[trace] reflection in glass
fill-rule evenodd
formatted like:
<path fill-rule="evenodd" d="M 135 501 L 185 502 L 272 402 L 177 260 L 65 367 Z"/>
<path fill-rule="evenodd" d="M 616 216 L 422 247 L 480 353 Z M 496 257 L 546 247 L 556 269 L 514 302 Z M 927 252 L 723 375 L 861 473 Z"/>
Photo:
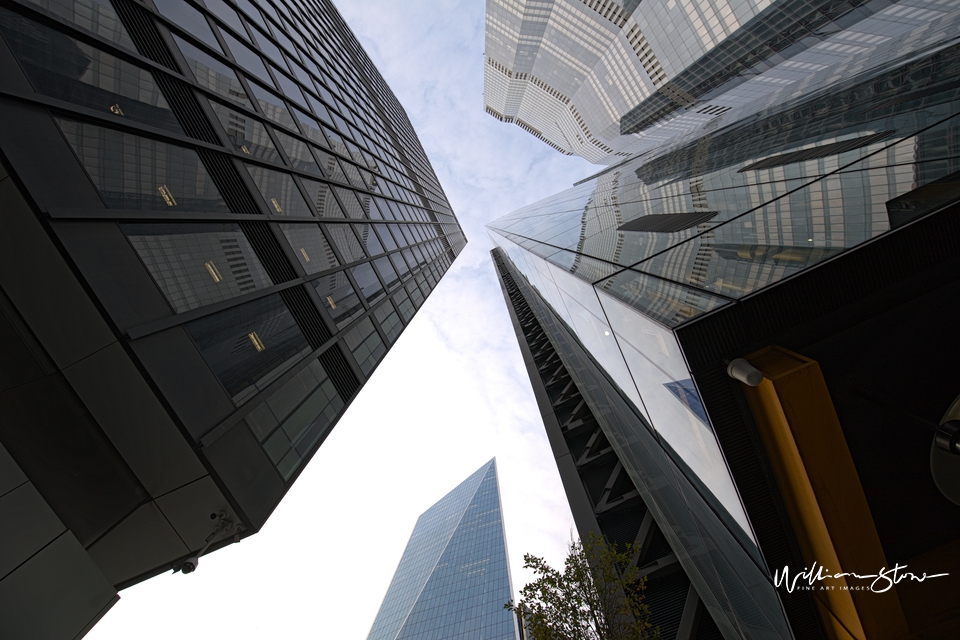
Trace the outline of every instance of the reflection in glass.
<path fill-rule="evenodd" d="M 118 209 L 163 210 L 170 208 L 199 211 L 225 212 L 229 209 L 210 179 L 202 162 L 193 150 L 90 124 L 57 118 L 57 123 L 109 207 Z"/>
<path fill-rule="evenodd" d="M 316 175 L 321 175 L 321 172 L 314 159 L 307 144 L 301 140 L 288 135 L 278 130 L 274 130 L 280 143 L 287 155 L 293 167 L 298 170 L 307 172 Z"/>
<path fill-rule="evenodd" d="M 183 312 L 248 293 L 273 284 L 237 223 L 160 223 L 134 224 L 120 225 L 153 278 L 177 313 Z"/>
<path fill-rule="evenodd" d="M 99 111 L 112 113 L 134 121 L 169 130 L 179 134 L 183 131 L 148 71 L 0 7 L 0 30 L 37 92 L 45 95 Z"/>
<path fill-rule="evenodd" d="M 250 39 L 237 12 L 232 9 L 222 0 L 205 0 L 206 6 L 214 15 L 236 31 L 242 38 Z"/>
<path fill-rule="evenodd" d="M 363 259 L 367 257 L 363 250 L 362 246 L 354 233 L 351 224 L 326 224 L 326 229 L 336 246 L 344 260 L 348 263 Z"/>
<path fill-rule="evenodd" d="M 369 197 L 358 194 L 349 190 L 338 187 L 334 188 L 344 208 L 348 218 L 357 219 L 366 219 L 364 207 L 364 201 L 369 201 Z"/>
<path fill-rule="evenodd" d="M 280 228 L 284 233 L 290 245 L 307 274 L 313 274 L 340 266 L 334 253 L 318 225 L 314 224 L 295 224 L 281 223 Z"/>
<path fill-rule="evenodd" d="M 332 192 L 331 186 L 325 183 L 304 178 L 300 178 L 308 194 L 309 198 L 317 213 L 320 217 L 329 218 L 346 218 L 342 211 Z"/>
<path fill-rule="evenodd" d="M 255 118 L 227 107 L 211 99 L 209 103 L 223 126 L 234 149 L 251 156 L 265 161 L 282 164 L 280 155 L 270 138 L 265 126 Z"/>
<path fill-rule="evenodd" d="M 328 144 L 319 124 L 314 118 L 306 114 L 300 109 L 294 108 L 294 112 L 301 124 L 301 127 L 307 137 L 312 141 L 323 147 L 327 147 Z"/>
<path fill-rule="evenodd" d="M 271 214 L 290 216 L 312 217 L 312 213 L 295 183 L 293 177 L 289 174 L 264 168 L 257 165 L 246 164 L 246 167 L 264 198 Z"/>
<path fill-rule="evenodd" d="M 351 320 L 364 311 L 364 307 L 349 281 L 344 270 L 324 276 L 312 281 L 316 290 L 324 304 L 324 307 L 339 329 L 345 327 Z"/>
<path fill-rule="evenodd" d="M 239 67 L 246 73 L 251 74 L 272 85 L 272 80 L 261 57 L 253 50 L 226 32 L 222 32 L 223 37 L 234 57 Z"/>
<path fill-rule="evenodd" d="M 167 18 L 177 27 L 186 31 L 197 38 L 216 51 L 223 52 L 206 19 L 200 12 L 183 0 L 153 0 L 160 13 Z"/>
<path fill-rule="evenodd" d="M 385 256 L 373 261 L 377 271 L 380 275 L 382 279 L 386 284 L 387 289 L 391 290 L 397 286 L 400 282 L 400 278 L 394 269 L 388 257 Z"/>
<path fill-rule="evenodd" d="M 185 326 L 206 362 L 237 405 L 241 405 L 262 390 L 284 371 L 310 352 L 310 347 L 279 294 L 273 294 L 189 323 Z"/>
<path fill-rule="evenodd" d="M 391 304 L 385 303 L 379 307 L 374 311 L 374 315 L 381 328 L 386 336 L 389 343 L 393 343 L 403 330 L 403 325 L 397 313 Z"/>
<path fill-rule="evenodd" d="M 297 130 L 296 126 L 293 119 L 284 101 L 273 93 L 254 82 L 249 82 L 251 89 L 265 116 L 272 121 L 295 131 Z"/>
<path fill-rule="evenodd" d="M 360 288 L 360 292 L 363 298 L 371 305 L 385 295 L 384 288 L 370 262 L 366 262 L 351 268 L 354 279 Z"/>
<path fill-rule="evenodd" d="M 318 361 L 312 361 L 307 367 L 277 390 L 266 397 L 266 401 L 251 412 L 245 420 L 285 479 L 288 480 L 321 437 L 325 434 L 344 405 L 334 386 Z"/>
<path fill-rule="evenodd" d="M 355 224 L 354 228 L 366 250 L 367 255 L 373 257 L 385 253 L 373 229 L 372 225 L 368 224 Z"/>
<path fill-rule="evenodd" d="M 32 4 L 46 10 L 86 31 L 93 33 L 131 51 L 137 51 L 135 46 L 109 0 L 26 0 Z"/>
<path fill-rule="evenodd" d="M 370 318 L 366 318 L 344 336 L 344 341 L 363 373 L 368 375 L 386 352 L 386 347 L 376 330 Z"/>
<path fill-rule="evenodd" d="M 233 69 L 175 35 L 174 39 L 187 61 L 199 85 L 248 108 L 252 107 Z"/>

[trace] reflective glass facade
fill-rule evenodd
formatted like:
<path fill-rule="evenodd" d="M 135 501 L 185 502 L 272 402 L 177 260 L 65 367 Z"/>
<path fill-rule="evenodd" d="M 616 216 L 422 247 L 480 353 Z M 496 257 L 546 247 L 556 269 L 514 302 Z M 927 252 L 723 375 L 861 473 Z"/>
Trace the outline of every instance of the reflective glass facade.
<path fill-rule="evenodd" d="M 76 637 L 122 587 L 173 569 L 210 542 L 210 550 L 258 530 L 467 243 L 406 113 L 330 0 L 13 0 L 0 6 L 0 115 L 7 126 L 0 128 L 0 202 L 4 263 L 0 273 L 0 325 L 17 327 L 2 351 L 0 440 L 79 543 L 79 552 L 108 594 L 86 620 L 43 637 Z M 10 585 L 0 570 L 0 589 L 23 593 L 24 603 L 46 601 Z M 29 584 L 63 583 L 55 575 Z M 30 462 L 41 449 L 50 460 Z M 10 566 L 28 566 L 28 554 Z"/>
<path fill-rule="evenodd" d="M 512 596 L 495 460 L 491 460 L 420 516 L 369 634 L 367 640 L 473 640 L 479 638 L 494 640 L 514 640 L 518 638 L 514 615 L 502 607 Z"/>
<path fill-rule="evenodd" d="M 485 80 L 484 100 L 487 113 L 504 122 L 513 123 L 563 153 L 579 155 L 598 164 L 612 165 L 706 127 L 721 127 L 742 118 L 741 109 L 754 110 L 757 102 L 779 101 L 784 92 L 811 92 L 847 75 L 858 59 L 883 57 L 887 48 L 898 50 L 916 29 L 940 30 L 958 8 L 957 2 L 933 0 L 868 1 L 788 0 L 701 0 L 655 0 L 640 2 L 616 0 L 489 0 L 486 5 Z"/>
<path fill-rule="evenodd" d="M 928 213 L 960 199 L 958 172 L 960 48 L 954 42 L 960 15 L 942 5 L 928 23 L 904 25 L 899 37 L 876 41 L 876 46 L 846 50 L 844 61 L 812 69 L 809 79 L 762 96 L 691 133 L 677 132 L 670 143 L 653 148 L 563 192 L 491 222 L 487 227 L 531 307 L 542 306 L 541 325 L 553 322 L 574 337 L 574 343 L 630 403 L 607 419 L 605 431 L 642 495 L 646 490 L 658 522 L 720 628 L 736 637 L 785 637 L 786 625 L 757 536 L 717 436 L 709 404 L 702 402 L 690 361 L 701 354 L 677 337 L 701 319 L 721 316 L 782 283 L 805 276 L 808 270 L 894 234 Z M 895 14 L 899 3 L 874 16 Z M 746 584 L 750 596 L 732 596 Z"/>

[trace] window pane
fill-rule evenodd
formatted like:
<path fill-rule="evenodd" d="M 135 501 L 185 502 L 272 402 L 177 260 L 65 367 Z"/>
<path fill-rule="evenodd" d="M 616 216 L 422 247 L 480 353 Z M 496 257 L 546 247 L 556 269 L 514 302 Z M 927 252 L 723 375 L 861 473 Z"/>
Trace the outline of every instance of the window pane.
<path fill-rule="evenodd" d="M 173 37 L 186 59 L 199 85 L 246 107 L 252 107 L 234 71 L 228 66 L 178 37 Z"/>
<path fill-rule="evenodd" d="M 227 107 L 217 102 L 210 100 L 210 104 L 224 128 L 234 149 L 256 158 L 283 165 L 280 155 L 269 136 L 266 127 L 255 118 Z"/>
<path fill-rule="evenodd" d="M 218 52 L 223 52 L 206 19 L 200 12 L 182 0 L 153 0 L 159 12 L 168 19 L 177 27 L 191 34 Z"/>
<path fill-rule="evenodd" d="M 388 290 L 395 288 L 400 282 L 400 278 L 397 274 L 388 258 L 385 256 L 374 261 L 376 269 L 385 283 Z"/>
<path fill-rule="evenodd" d="M 375 310 L 374 314 L 377 320 L 385 334 L 389 343 L 393 343 L 400 334 L 403 328 L 403 326 L 397 313 L 391 304 L 386 303 Z"/>
<path fill-rule="evenodd" d="M 371 263 L 367 262 L 352 268 L 351 270 L 355 280 L 360 288 L 362 297 L 371 305 L 385 295 L 383 286 L 376 274 Z"/>
<path fill-rule="evenodd" d="M 250 39 L 237 12 L 231 8 L 221 0 L 206 0 L 205 3 L 212 13 L 226 24 L 232 28 L 245 39 Z"/>
<path fill-rule="evenodd" d="M 295 113 L 302 126 L 302 129 L 307 137 L 312 141 L 324 147 L 329 146 L 318 122 L 312 117 L 304 113 L 302 110 L 294 108 Z"/>
<path fill-rule="evenodd" d="M 344 261 L 348 263 L 363 259 L 367 257 L 363 251 L 362 246 L 354 234 L 350 224 L 327 224 L 326 228 L 342 257 Z"/>
<path fill-rule="evenodd" d="M 283 126 L 296 131 L 297 129 L 293 119 L 283 100 L 273 93 L 253 82 L 250 82 L 250 87 L 264 114 L 267 118 Z"/>
<path fill-rule="evenodd" d="M 280 225 L 291 247 L 294 251 L 307 274 L 312 274 L 338 267 L 339 263 L 326 239 L 323 235 L 319 226 L 315 224 L 284 224 Z"/>
<path fill-rule="evenodd" d="M 226 32 L 221 32 L 237 63 L 242 70 L 249 74 L 253 75 L 272 85 L 272 81 L 262 60 L 259 55 L 250 48 Z"/>
<path fill-rule="evenodd" d="M 323 276 L 313 281 L 314 286 L 324 303 L 324 307 L 339 328 L 343 328 L 355 317 L 365 310 L 343 270 L 335 273 Z"/>
<path fill-rule="evenodd" d="M 280 131 L 275 132 L 279 141 L 294 168 L 303 171 L 317 175 L 321 175 L 320 170 L 311 154 L 307 144 L 300 140 L 284 133 Z"/>
<path fill-rule="evenodd" d="M 210 179 L 200 159 L 193 150 L 90 124 L 61 119 L 57 119 L 59 126 L 110 208 L 160 210 L 175 208 L 184 210 L 226 212 L 228 208 Z"/>
<path fill-rule="evenodd" d="M 147 224 L 122 224 L 121 227 L 154 279 L 176 311 L 180 313 L 273 285 L 250 244 L 236 223 L 152 223 Z"/>
<path fill-rule="evenodd" d="M 208 365 L 238 405 L 243 404 L 296 362 L 310 352 L 310 347 L 279 295 L 274 294 L 189 323 L 185 326 Z"/>
<path fill-rule="evenodd" d="M 386 351 L 386 347 L 369 318 L 360 322 L 356 327 L 346 334 L 344 340 L 364 374 L 369 374 Z"/>
<path fill-rule="evenodd" d="M 60 17 L 84 30 L 94 33 L 132 51 L 137 51 L 126 30 L 120 21 L 109 0 L 27 0 L 27 1 Z"/>
<path fill-rule="evenodd" d="M 373 229 L 372 225 L 368 224 L 356 224 L 354 227 L 361 240 L 366 250 L 367 255 L 372 257 L 383 254 L 384 251 Z"/>
<path fill-rule="evenodd" d="M 363 205 L 364 199 L 369 202 L 369 196 L 360 196 L 358 199 L 358 194 L 350 190 L 338 187 L 333 187 L 336 191 L 348 217 L 352 219 L 367 219 L 366 212 Z"/>
<path fill-rule="evenodd" d="M 311 202 L 320 217 L 331 218 L 343 218 L 347 217 L 343 213 L 332 192 L 332 188 L 328 184 L 304 178 L 300 178 L 306 189 Z"/>
<path fill-rule="evenodd" d="M 37 92 L 55 98 L 100 111 L 113 113 L 134 121 L 162 128 L 182 134 L 183 131 L 148 71 L 4 9 L 0 7 L 0 30 Z"/>
<path fill-rule="evenodd" d="M 291 175 L 257 166 L 258 165 L 245 165 L 267 203 L 271 213 L 283 215 L 309 217 L 313 215 Z"/>

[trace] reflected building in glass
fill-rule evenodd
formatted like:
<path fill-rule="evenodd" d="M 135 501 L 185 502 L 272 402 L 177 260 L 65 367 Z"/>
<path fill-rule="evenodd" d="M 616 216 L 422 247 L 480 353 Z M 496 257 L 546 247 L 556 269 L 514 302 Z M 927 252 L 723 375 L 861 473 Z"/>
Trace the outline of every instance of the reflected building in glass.
<path fill-rule="evenodd" d="M 640 153 L 650 152 L 679 135 L 695 132 L 733 111 L 775 98 L 785 89 L 802 88 L 808 92 L 822 87 L 828 67 L 842 74 L 850 54 L 872 56 L 922 26 L 931 27 L 955 10 L 954 2 L 935 0 L 740 0 L 550 0 L 486 0 L 484 102 L 488 115 L 519 127 L 564 154 L 581 156 L 592 162 L 610 166 Z"/>
<path fill-rule="evenodd" d="M 431 639 L 458 640 L 519 640 L 516 617 L 503 606 L 513 599 L 495 458 L 484 465 L 419 517 L 368 636 L 368 640 L 424 640 Z"/>
<path fill-rule="evenodd" d="M 330 0 L 24 0 L 0 6 L 0 112 L 8 125 L 0 130 L 1 255 L 0 480 L 0 632 L 3 637 L 80 637 L 117 599 L 116 591 L 167 570 L 191 570 L 189 559 L 257 532 L 464 246 L 465 238 L 405 112 Z"/>
<path fill-rule="evenodd" d="M 899 36 L 836 51 L 836 60 L 813 70 L 809 78 L 780 88 L 555 195 L 492 222 L 493 257 L 578 527 L 645 546 L 638 561 L 648 578 L 648 604 L 664 638 L 951 638 L 960 634 L 960 618 L 953 604 L 960 595 L 960 580 L 950 569 L 960 551 L 960 421 L 960 378 L 954 365 L 960 353 L 953 326 L 960 307 L 960 119 L 960 12 L 941 4 L 934 15 L 898 2 L 860 22 L 892 15 L 926 16 L 922 24 L 905 22 Z M 897 565 L 919 575 L 952 574 L 871 591 L 870 580 L 838 577 L 791 590 L 776 580 L 815 565 L 831 573 L 843 571 L 868 576 Z"/>

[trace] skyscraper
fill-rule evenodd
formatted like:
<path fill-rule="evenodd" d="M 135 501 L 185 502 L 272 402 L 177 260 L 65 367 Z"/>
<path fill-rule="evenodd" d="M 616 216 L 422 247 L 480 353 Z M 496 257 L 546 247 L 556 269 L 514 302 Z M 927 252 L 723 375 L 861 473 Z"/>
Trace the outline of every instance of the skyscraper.
<path fill-rule="evenodd" d="M 960 596 L 960 580 L 953 575 L 871 590 L 870 583 L 851 576 L 814 582 L 811 589 L 788 588 L 775 577 L 813 567 L 868 576 L 898 565 L 918 575 L 948 573 L 960 546 L 960 459 L 956 442 L 960 378 L 951 364 L 960 354 L 951 326 L 958 307 L 960 181 L 957 83 L 960 49 L 955 42 L 960 13 L 945 10 L 936 18 L 865 51 L 847 50 L 843 62 L 817 70 L 810 80 L 729 112 L 722 120 L 608 169 L 562 193 L 490 223 L 496 265 L 579 529 L 598 529 L 612 539 L 651 543 L 644 521 L 649 513 L 667 546 L 645 560 L 651 598 L 667 564 L 682 567 L 692 591 L 677 577 L 671 606 L 684 611 L 670 637 L 779 638 L 948 638 L 958 635 L 960 619 L 948 599 Z M 698 599 L 709 621 L 686 606 Z M 632 514 L 609 507 L 633 502 Z"/>
<path fill-rule="evenodd" d="M 25 0 L 0 6 L 0 211 L 0 333 L 0 621 L 0 636 L 14 638 L 80 637 L 116 600 L 118 590 L 170 569 L 192 570 L 197 556 L 258 531 L 466 242 L 405 112 L 329 0 Z"/>
<path fill-rule="evenodd" d="M 402 557 L 368 636 L 368 640 L 422 640 L 433 639 L 456 640 L 514 640 L 518 637 L 515 617 L 504 606 L 512 596 L 495 458 L 484 465 L 420 516 Z"/>
<path fill-rule="evenodd" d="M 953 11 L 953 5 L 932 0 L 871 1 L 719 0 L 487 0 L 484 95 L 486 112 L 502 121 L 515 124 L 565 154 L 574 154 L 607 166 L 651 150 L 678 136 L 738 119 L 730 111 L 752 106 L 785 90 L 815 90 L 828 68 L 841 73 L 850 54 L 873 55 L 922 25 L 932 25 Z"/>

